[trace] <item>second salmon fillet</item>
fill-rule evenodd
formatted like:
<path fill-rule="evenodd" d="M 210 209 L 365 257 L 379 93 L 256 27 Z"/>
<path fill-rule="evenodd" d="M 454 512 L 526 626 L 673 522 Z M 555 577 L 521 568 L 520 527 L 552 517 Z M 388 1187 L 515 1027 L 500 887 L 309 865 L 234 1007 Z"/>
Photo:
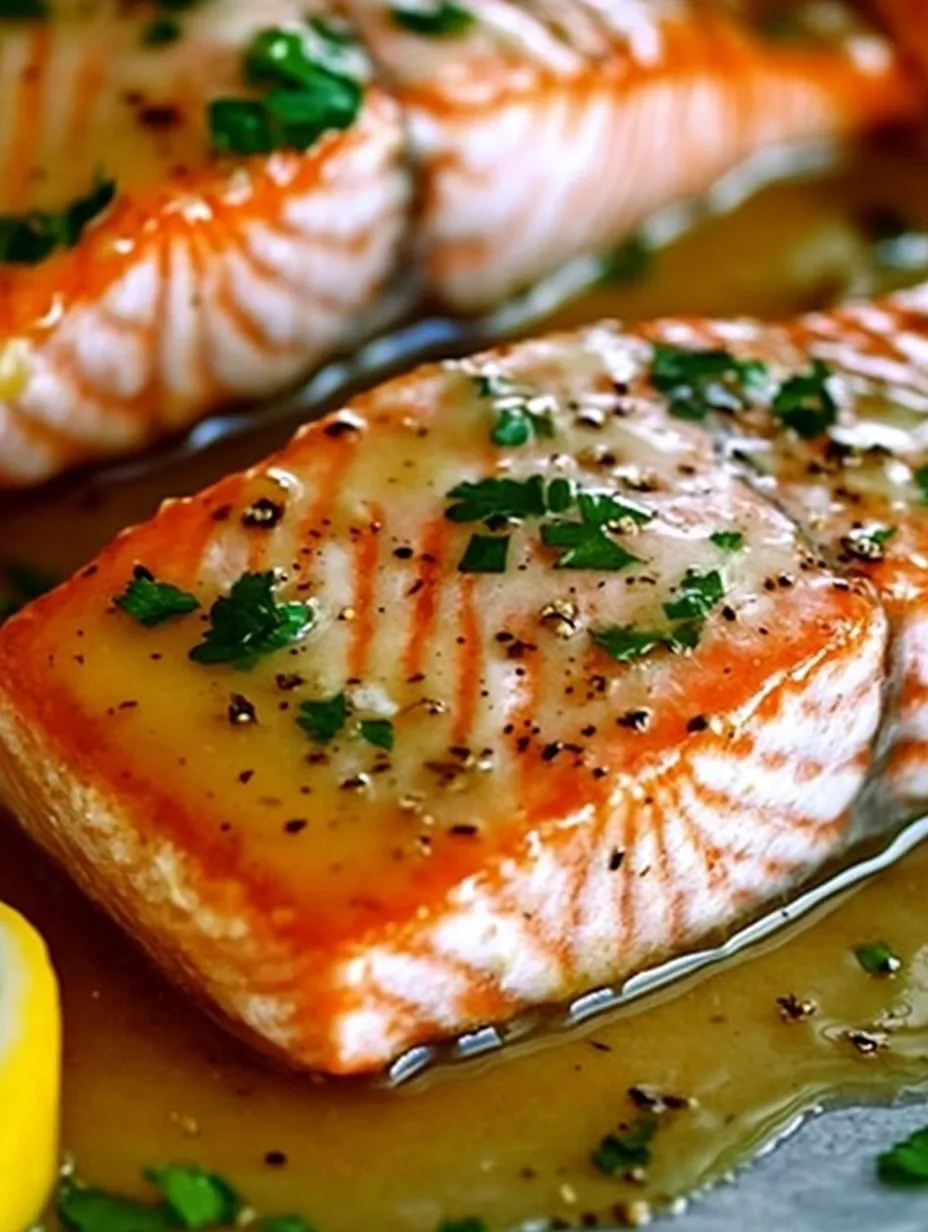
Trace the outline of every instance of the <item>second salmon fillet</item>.
<path fill-rule="evenodd" d="M 784 516 L 719 462 L 702 427 L 673 417 L 652 383 L 652 346 L 606 325 L 419 371 L 359 399 L 339 414 L 305 429 L 281 453 L 130 530 L 77 576 L 0 631 L 0 783 L 24 823 L 178 980 L 222 1012 L 240 1032 L 296 1065 L 343 1073 L 377 1069 L 411 1046 L 505 1018 L 527 1005 L 562 1000 L 681 951 L 765 906 L 845 850 L 849 809 L 868 772 L 884 682 L 886 619 L 871 584 L 830 573 Z"/>

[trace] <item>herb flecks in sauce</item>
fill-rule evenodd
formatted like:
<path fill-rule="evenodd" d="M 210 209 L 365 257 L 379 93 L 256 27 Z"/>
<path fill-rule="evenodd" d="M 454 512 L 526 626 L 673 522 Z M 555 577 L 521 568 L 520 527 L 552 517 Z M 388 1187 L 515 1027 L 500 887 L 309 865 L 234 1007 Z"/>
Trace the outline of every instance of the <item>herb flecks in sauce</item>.
<path fill-rule="evenodd" d="M 605 1135 L 590 1156 L 593 1166 L 607 1176 L 622 1176 L 637 1169 L 647 1168 L 652 1159 L 651 1144 L 658 1127 L 658 1117 L 652 1112 L 644 1112 L 630 1124 L 621 1128 L 618 1132 Z"/>
<path fill-rule="evenodd" d="M 205 665 L 227 664 L 241 670 L 250 669 L 260 658 L 299 640 L 312 625 L 314 613 L 310 605 L 301 601 L 278 603 L 274 594 L 278 579 L 273 572 L 247 572 L 233 584 L 228 595 L 216 600 L 209 612 L 210 626 L 201 642 L 190 651 L 189 656 L 193 661 Z"/>
<path fill-rule="evenodd" d="M 209 125 L 214 149 L 221 154 L 256 155 L 283 149 L 305 152 L 327 131 L 347 129 L 355 122 L 363 101 L 363 87 L 350 54 L 350 45 L 340 30 L 316 19 L 300 31 L 271 28 L 257 33 L 244 58 L 244 74 L 247 84 L 263 92 L 260 98 L 220 98 L 209 103 Z"/>
<path fill-rule="evenodd" d="M 403 3 L 394 3 L 390 10 L 393 23 L 410 33 L 435 38 L 453 38 L 468 33 L 476 23 L 476 19 L 469 9 L 455 0 L 403 0 Z"/>
<path fill-rule="evenodd" d="M 823 361 L 815 358 L 807 372 L 798 374 L 785 381 L 774 396 L 772 404 L 773 412 L 784 424 L 805 439 L 811 439 L 824 434 L 837 420 L 837 404 L 828 384 L 833 372 Z"/>
<path fill-rule="evenodd" d="M 500 447 L 511 448 L 522 446 L 533 439 L 551 439 L 555 433 L 551 401 L 511 382 L 507 378 L 493 374 L 484 374 L 473 378 L 478 397 L 490 401 L 493 413 L 493 423 L 490 434 L 492 442 Z"/>
<path fill-rule="evenodd" d="M 710 535 L 710 542 L 725 553 L 733 553 L 739 551 L 744 545 L 744 536 L 742 532 L 735 530 L 719 530 Z"/>
<path fill-rule="evenodd" d="M 899 1142 L 878 1157 L 876 1163 L 877 1173 L 881 1181 L 888 1184 L 928 1184 L 928 1127 L 916 1131 L 904 1140 Z"/>
<path fill-rule="evenodd" d="M 653 260 L 653 249 L 641 235 L 633 236 L 600 258 L 600 280 L 608 284 L 629 284 L 639 282 L 649 273 Z"/>
<path fill-rule="evenodd" d="M 36 265 L 60 249 L 72 248 L 79 242 L 87 227 L 107 209 L 116 196 L 116 182 L 109 179 L 101 179 L 85 196 L 77 198 L 62 212 L 33 211 L 19 215 L 0 215 L 0 264 Z"/>
<path fill-rule="evenodd" d="M 488 535 L 472 534 L 458 565 L 458 571 L 467 574 L 502 574 L 506 572 L 510 542 L 510 535 Z"/>
<path fill-rule="evenodd" d="M 767 371 L 766 365 L 756 360 L 742 360 L 721 349 L 692 350 L 679 348 L 663 343 L 654 343 L 650 377 L 652 385 L 668 397 L 670 414 L 685 420 L 704 421 L 712 411 L 737 412 L 749 405 L 750 397 L 764 385 Z"/>
<path fill-rule="evenodd" d="M 145 1169 L 143 1175 L 162 1200 L 157 1204 L 151 1204 L 80 1184 L 69 1178 L 62 1181 L 56 1194 L 55 1210 L 63 1226 L 73 1232 L 170 1232 L 177 1229 L 220 1229 L 235 1226 L 247 1208 L 245 1202 L 223 1177 L 194 1166 L 170 1166 Z M 313 1232 L 313 1228 L 298 1216 L 270 1216 L 249 1224 L 266 1232 Z"/>
<path fill-rule="evenodd" d="M 895 953 L 890 945 L 883 940 L 870 943 L 862 944 L 855 948 L 854 953 L 858 963 L 867 974 L 875 976 L 889 976 L 894 974 L 902 968 L 902 961 Z"/>
<path fill-rule="evenodd" d="M 315 743 L 324 744 L 331 742 L 343 729 L 348 719 L 349 709 L 347 695 L 343 691 L 330 698 L 307 700 L 302 703 L 296 721 L 298 725 Z"/>
<path fill-rule="evenodd" d="M 116 606 L 146 628 L 153 628 L 171 619 L 187 615 L 199 609 L 199 600 L 193 595 L 170 583 L 158 581 L 148 569 L 140 565 L 135 568 L 133 575 L 124 592 L 113 600 Z"/>

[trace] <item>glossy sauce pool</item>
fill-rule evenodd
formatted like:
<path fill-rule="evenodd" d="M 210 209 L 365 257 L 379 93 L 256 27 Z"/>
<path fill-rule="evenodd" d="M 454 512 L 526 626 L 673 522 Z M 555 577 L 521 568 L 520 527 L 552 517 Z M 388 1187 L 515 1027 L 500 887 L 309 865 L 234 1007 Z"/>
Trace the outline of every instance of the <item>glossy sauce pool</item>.
<path fill-rule="evenodd" d="M 834 1099 L 875 1098 L 928 1085 L 928 930 L 923 921 L 928 879 L 928 848 L 917 849 L 898 866 L 732 961 L 568 1032 L 546 1033 L 489 1058 L 434 1070 L 397 1090 L 355 1081 L 316 1082 L 273 1071 L 200 1016 L 6 824 L 0 826 L 0 897 L 25 911 L 46 935 L 63 981 L 66 1019 L 65 1150 L 85 1180 L 140 1194 L 139 1171 L 144 1164 L 194 1161 L 224 1174 L 261 1212 L 299 1211 L 321 1232 L 434 1232 L 444 1218 L 479 1216 L 493 1232 L 534 1220 L 564 1220 L 559 1226 L 606 1227 L 639 1219 L 645 1202 L 660 1208 L 728 1171 L 802 1111 Z M 763 190 L 732 214 L 703 222 L 661 253 L 635 285 L 604 285 L 555 314 L 555 324 L 571 324 L 605 315 L 639 317 L 690 312 L 779 314 L 821 304 L 849 289 L 867 293 L 886 279 L 874 266 L 872 231 L 887 231 L 887 209 L 901 202 L 912 224 L 928 228 L 928 168 L 888 152 L 837 175 Z M 0 508 L 1 555 L 62 573 L 81 563 L 124 525 L 148 515 L 161 497 L 190 491 L 265 454 L 294 426 L 278 422 L 126 476 L 87 481 Z M 605 1178 L 591 1166 L 590 1152 L 605 1134 L 636 1114 L 628 1089 L 645 1085 L 684 1098 L 691 1106 L 662 1115 L 645 1184 Z M 856 945 L 883 939 L 904 961 L 892 978 L 868 977 L 853 956 Z M 785 1022 L 777 1000 L 791 995 L 815 1009 L 799 1022 Z M 877 1031 L 884 1046 L 865 1054 L 847 1038 L 855 1030 Z M 905 260 L 928 260 L 914 235 Z"/>

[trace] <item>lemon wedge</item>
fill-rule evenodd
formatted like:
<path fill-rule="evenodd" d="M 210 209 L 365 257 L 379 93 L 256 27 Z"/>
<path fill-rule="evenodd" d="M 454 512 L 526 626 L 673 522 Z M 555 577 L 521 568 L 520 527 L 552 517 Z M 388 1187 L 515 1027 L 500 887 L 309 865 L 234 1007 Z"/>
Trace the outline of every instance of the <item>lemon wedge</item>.
<path fill-rule="evenodd" d="M 60 1069 L 60 1014 L 57 982 L 43 941 L 20 915 L 0 903 L 0 1111 L 0 1232 L 22 1232 L 39 1218 L 56 1179 L 57 1164 Z"/>

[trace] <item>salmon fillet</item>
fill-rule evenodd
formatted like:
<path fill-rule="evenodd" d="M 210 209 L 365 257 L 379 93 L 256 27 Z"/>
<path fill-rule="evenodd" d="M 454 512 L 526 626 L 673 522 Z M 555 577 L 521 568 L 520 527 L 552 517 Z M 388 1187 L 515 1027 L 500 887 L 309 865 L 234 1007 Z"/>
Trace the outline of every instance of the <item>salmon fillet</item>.
<path fill-rule="evenodd" d="M 369 0 L 219 0 L 158 22 L 145 6 L 57 2 L 52 21 L 3 21 L 0 30 L 0 488 L 37 484 L 76 464 L 130 452 L 187 427 L 218 407 L 280 390 L 408 304 L 419 289 L 459 310 L 489 307 L 571 258 L 613 245 L 659 206 L 707 189 L 721 173 L 762 147 L 858 132 L 915 114 L 919 93 L 887 42 L 853 27 L 821 44 L 771 42 L 721 0 L 480 0 L 432 6 Z M 262 129 L 270 103 L 300 120 L 284 130 L 276 111 L 271 137 Z M 415 246 L 421 275 L 410 275 L 405 253 Z"/>
<path fill-rule="evenodd" d="M 334 416 L 304 429 L 280 454 L 189 499 L 167 503 L 152 522 L 123 534 L 90 566 L 0 629 L 0 786 L 27 829 L 182 983 L 247 1037 L 296 1065 L 343 1073 L 374 1070 L 409 1048 L 583 992 L 686 949 L 768 905 L 847 849 L 852 806 L 870 771 L 885 681 L 887 617 L 870 581 L 837 575 L 776 505 L 732 472 L 701 425 L 678 417 L 653 380 L 653 346 L 606 324 L 425 369 L 373 391 Z"/>
<path fill-rule="evenodd" d="M 888 708 L 891 720 L 884 735 L 880 779 L 864 804 L 869 815 L 876 811 L 889 827 L 922 812 L 928 793 L 928 404 L 928 288 L 923 286 L 873 303 L 852 304 L 829 312 L 809 314 L 781 328 L 743 319 L 736 322 L 674 321 L 643 327 L 645 337 L 688 350 L 719 349 L 742 360 L 764 359 L 773 384 L 795 371 L 811 372 L 810 362 L 822 364 L 821 381 L 810 381 L 801 415 L 777 413 L 764 398 L 734 410 L 711 410 L 706 424 L 726 451 L 795 520 L 833 568 L 869 580 L 878 589 L 893 627 L 893 657 Z"/>
<path fill-rule="evenodd" d="M 372 80 L 369 63 L 359 45 L 346 43 L 327 0 L 218 0 L 192 9 L 174 22 L 183 33 L 167 45 L 147 45 L 153 22 L 148 9 L 99 0 L 92 6 L 59 5 L 53 20 L 17 23 L 0 18 L 0 488 L 36 484 L 75 464 L 130 452 L 186 428 L 212 409 L 290 385 L 335 350 L 351 347 L 371 327 L 367 315 L 385 295 L 409 227 L 411 194 L 399 108 Z M 216 156 L 209 108 L 219 100 L 235 107 L 258 104 L 264 87 L 246 85 L 246 60 L 268 31 L 305 31 L 308 78 L 329 90 L 326 129 L 303 150 L 312 125 L 269 154 Z M 241 142 L 244 119 L 234 111 L 215 120 L 216 130 Z M 42 258 L 44 237 L 64 225 L 71 232 Z M 92 216 L 81 230 L 71 215 L 83 202 Z"/>

